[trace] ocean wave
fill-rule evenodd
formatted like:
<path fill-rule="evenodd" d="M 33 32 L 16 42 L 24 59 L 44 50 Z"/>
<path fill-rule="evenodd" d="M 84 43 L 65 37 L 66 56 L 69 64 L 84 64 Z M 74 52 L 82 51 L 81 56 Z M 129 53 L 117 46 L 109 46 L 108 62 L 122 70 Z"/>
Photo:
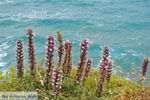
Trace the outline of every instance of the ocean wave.
<path fill-rule="evenodd" d="M 40 11 L 32 10 L 30 11 L 25 12 L 13 13 L 0 13 L 0 21 L 6 21 L 8 20 L 13 21 L 24 22 L 29 21 L 33 20 L 31 21 L 35 20 L 39 20 L 54 19 L 70 19 L 69 14 L 68 16 L 65 12 L 64 14 L 64 10 L 54 12 L 50 14 L 49 15 L 47 11 Z"/>
<path fill-rule="evenodd" d="M 0 51 L 4 50 L 10 47 L 8 44 L 8 42 L 3 42 L 5 43 L 0 44 Z"/>
<path fill-rule="evenodd" d="M 4 52 L 0 53 L 0 60 L 2 60 L 2 58 L 7 56 L 7 53 L 2 53 Z"/>
<path fill-rule="evenodd" d="M 10 47 L 7 42 L 3 42 L 5 43 L 0 44 L 0 67 L 2 67 L 6 66 L 7 62 L 4 62 L 3 59 L 4 58 L 7 56 L 6 48 L 7 49 Z"/>
<path fill-rule="evenodd" d="M 7 63 L 5 62 L 0 62 L 0 67 L 5 67 Z"/>
<path fill-rule="evenodd" d="M 94 58 L 93 66 L 96 66 L 99 62 L 101 58 L 102 52 L 104 45 L 110 46 L 110 52 L 111 57 L 116 63 L 116 65 L 121 65 L 124 71 L 129 71 L 132 62 L 135 62 L 135 67 L 142 63 L 144 55 L 145 56 L 149 57 L 150 55 L 149 37 L 150 30 L 149 29 L 150 24 L 149 21 L 150 15 L 148 10 L 150 6 L 145 6 L 149 4 L 149 1 L 132 0 L 0 0 L 0 62 L 0 69 L 3 70 L 7 69 L 9 65 L 15 65 L 15 51 L 16 39 L 23 39 L 25 44 L 25 48 L 27 49 L 27 38 L 25 32 L 28 27 L 32 27 L 36 34 L 35 39 L 34 37 L 37 57 L 39 59 L 46 54 L 42 49 L 46 46 L 42 44 L 46 42 L 45 35 L 54 35 L 55 31 L 58 29 L 62 30 L 63 35 L 65 39 L 69 39 L 75 42 L 73 50 L 74 59 L 74 63 L 76 66 L 79 59 L 80 49 L 79 43 L 80 45 L 82 38 L 89 38 L 91 42 L 90 41 L 89 53 L 88 57 Z M 3 68 L 2 66 L 7 66 Z M 27 58 L 24 59 L 27 60 Z"/>
<path fill-rule="evenodd" d="M 42 12 L 32 11 L 34 12 L 30 12 L 33 14 L 28 13 L 30 14 L 26 13 L 22 12 L 24 13 L 15 13 L 11 14 L 5 13 L 0 13 L 0 19 L 1 17 L 0 21 L 10 21 L 8 20 L 12 21 L 23 22 L 30 21 L 32 18 L 32 20 L 39 19 L 47 19 L 47 17 L 43 15 L 47 12 Z"/>
<path fill-rule="evenodd" d="M 1 0 L 0 2 L 0 6 L 1 5 L 9 4 L 15 2 L 12 0 Z"/>
<path fill-rule="evenodd" d="M 0 67 L 5 67 L 7 63 L 8 62 L 4 62 L 3 59 L 3 58 L 7 56 L 7 53 L 0 53 Z"/>

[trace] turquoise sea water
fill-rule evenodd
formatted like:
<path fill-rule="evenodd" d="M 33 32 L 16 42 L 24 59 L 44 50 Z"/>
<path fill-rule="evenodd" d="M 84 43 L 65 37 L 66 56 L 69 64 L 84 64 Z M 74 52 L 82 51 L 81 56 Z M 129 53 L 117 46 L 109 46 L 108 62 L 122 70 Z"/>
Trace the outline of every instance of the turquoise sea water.
<path fill-rule="evenodd" d="M 40 61 L 40 58 L 45 56 L 45 47 L 46 41 L 45 37 L 48 35 L 56 36 L 55 31 L 57 30 L 61 30 L 66 40 L 74 41 L 73 53 L 74 59 L 74 65 L 78 65 L 77 64 L 79 57 L 79 44 L 83 38 L 89 38 L 90 40 L 89 57 L 93 58 L 94 62 L 93 66 L 97 68 L 100 58 L 102 49 L 104 45 L 110 45 L 111 57 L 114 61 L 116 65 L 121 66 L 121 68 L 125 73 L 126 78 L 129 75 L 127 75 L 131 68 L 134 67 L 139 70 L 141 66 L 144 57 L 150 57 L 150 0 L 0 0 L 0 70 L 3 71 L 7 70 L 8 66 L 12 65 L 15 66 L 15 47 L 16 39 L 23 39 L 27 46 L 27 42 L 26 33 L 27 28 L 32 27 L 36 35 L 35 37 L 36 55 L 38 57 L 38 61 Z M 25 51 L 27 51 L 27 47 L 25 46 Z M 27 58 L 25 61 L 27 62 Z"/>

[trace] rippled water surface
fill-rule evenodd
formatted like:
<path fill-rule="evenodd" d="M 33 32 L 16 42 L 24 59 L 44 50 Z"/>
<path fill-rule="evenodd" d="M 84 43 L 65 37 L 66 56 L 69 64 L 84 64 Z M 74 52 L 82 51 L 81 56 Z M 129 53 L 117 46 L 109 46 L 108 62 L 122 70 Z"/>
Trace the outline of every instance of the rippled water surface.
<path fill-rule="evenodd" d="M 89 57 L 94 58 L 94 66 L 96 67 L 99 62 L 101 54 L 101 51 L 104 45 L 110 46 L 111 53 L 111 57 L 115 62 L 116 65 L 120 66 L 124 72 L 129 72 L 132 67 L 139 69 L 142 63 L 144 57 L 150 57 L 150 0 L 0 0 L 0 70 L 5 70 L 11 65 L 15 66 L 15 45 L 16 39 L 22 38 L 24 41 L 27 45 L 26 30 L 28 27 L 32 27 L 36 35 L 35 38 L 36 53 L 38 60 L 45 56 L 45 39 L 46 35 L 52 35 L 56 36 L 55 31 L 59 29 L 63 34 L 65 39 L 68 39 L 75 42 L 73 50 L 74 60 L 74 65 L 76 65 L 79 58 L 79 45 L 80 41 L 84 38 L 89 38 L 90 40 Z M 25 45 L 25 52 L 27 48 Z"/>

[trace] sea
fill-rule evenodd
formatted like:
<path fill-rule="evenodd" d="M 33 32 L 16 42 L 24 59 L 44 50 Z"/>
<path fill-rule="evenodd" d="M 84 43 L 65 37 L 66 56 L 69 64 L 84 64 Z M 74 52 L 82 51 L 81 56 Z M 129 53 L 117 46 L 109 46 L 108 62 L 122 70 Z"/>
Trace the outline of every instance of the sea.
<path fill-rule="evenodd" d="M 55 37 L 55 63 L 57 63 L 57 44 L 56 31 L 58 30 L 62 32 L 64 41 L 67 40 L 74 42 L 73 49 L 73 65 L 76 66 L 79 60 L 80 50 L 80 44 L 83 39 L 89 39 L 88 57 L 93 59 L 93 67 L 98 68 L 101 59 L 102 53 L 104 46 L 109 46 L 110 50 L 110 56 L 114 64 L 113 68 L 113 72 L 127 79 L 131 79 L 131 70 L 137 70 L 137 76 L 139 76 L 143 61 L 144 57 L 150 57 L 150 0 L 0 0 L 0 71 L 7 72 L 10 66 L 16 66 L 16 55 L 15 57 L 16 49 L 16 40 L 21 38 L 24 42 L 25 67 L 28 65 L 27 46 L 27 38 L 26 34 L 28 28 L 32 28 L 35 34 L 34 39 L 34 43 L 36 51 L 36 58 L 38 63 L 42 62 L 42 60 L 45 56 L 46 38 L 49 34 Z M 147 75 L 150 80 L 150 63 L 149 65 Z M 43 62 L 43 66 L 45 65 Z"/>

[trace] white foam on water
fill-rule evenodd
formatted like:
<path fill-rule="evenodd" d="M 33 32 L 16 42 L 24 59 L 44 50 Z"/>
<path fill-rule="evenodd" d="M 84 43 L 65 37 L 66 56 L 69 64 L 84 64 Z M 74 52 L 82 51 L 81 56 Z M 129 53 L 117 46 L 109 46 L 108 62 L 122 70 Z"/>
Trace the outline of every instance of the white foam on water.
<path fill-rule="evenodd" d="M 6 66 L 7 63 L 5 62 L 0 62 L 0 67 L 2 67 Z"/>
<path fill-rule="evenodd" d="M 122 56 L 126 56 L 128 54 L 124 53 L 119 54 Z"/>
<path fill-rule="evenodd" d="M 5 43 L 0 44 L 0 67 L 2 67 L 6 66 L 7 62 L 4 62 L 3 59 L 4 58 L 7 56 L 6 49 L 8 49 L 10 47 L 7 42 L 3 42 Z"/>
<path fill-rule="evenodd" d="M 15 2 L 12 0 L 2 0 L 1 2 L 0 0 L 0 5 L 2 5 L 9 4 Z"/>
<path fill-rule="evenodd" d="M 7 53 L 0 53 L 0 60 L 2 60 L 2 58 L 7 56 Z"/>
<path fill-rule="evenodd" d="M 0 50 L 4 50 L 10 47 L 6 41 L 4 44 L 3 42 L 0 46 Z"/>

